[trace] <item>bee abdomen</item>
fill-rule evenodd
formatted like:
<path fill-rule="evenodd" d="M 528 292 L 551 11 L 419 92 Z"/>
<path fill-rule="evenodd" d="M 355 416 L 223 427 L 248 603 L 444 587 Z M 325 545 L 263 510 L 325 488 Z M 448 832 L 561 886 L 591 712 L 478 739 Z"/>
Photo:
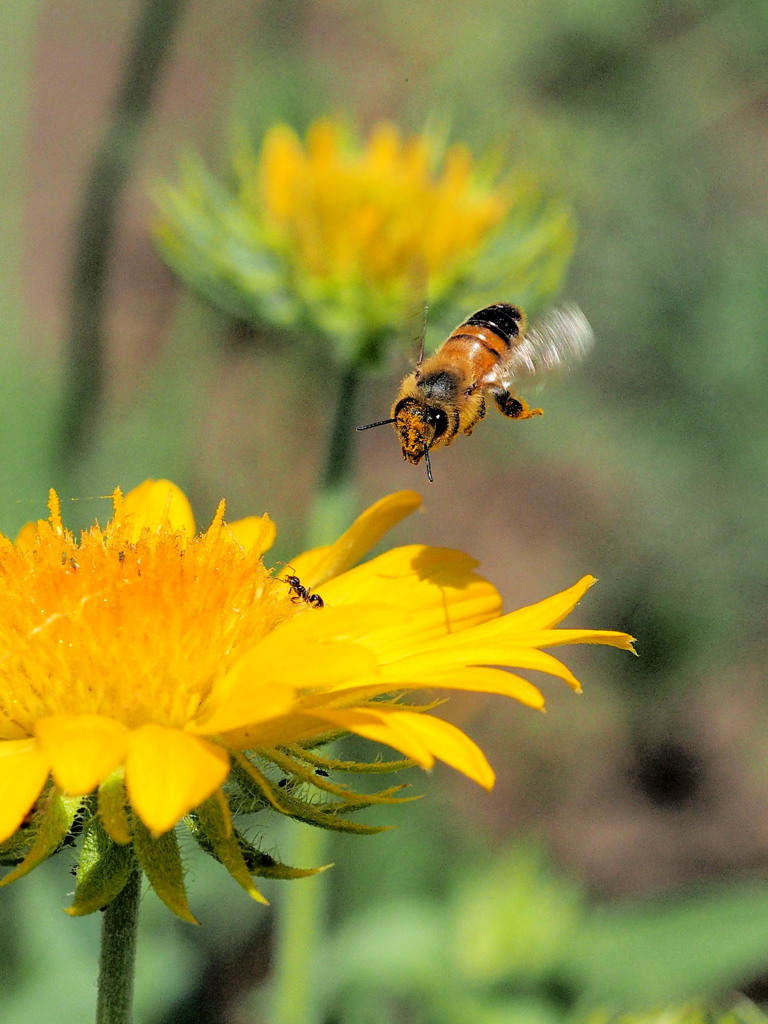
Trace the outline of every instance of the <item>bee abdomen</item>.
<path fill-rule="evenodd" d="M 523 314 L 519 307 L 505 303 L 497 303 L 479 310 L 470 317 L 457 331 L 466 326 L 477 326 L 489 329 L 509 347 L 513 339 L 519 336 L 522 324 Z"/>

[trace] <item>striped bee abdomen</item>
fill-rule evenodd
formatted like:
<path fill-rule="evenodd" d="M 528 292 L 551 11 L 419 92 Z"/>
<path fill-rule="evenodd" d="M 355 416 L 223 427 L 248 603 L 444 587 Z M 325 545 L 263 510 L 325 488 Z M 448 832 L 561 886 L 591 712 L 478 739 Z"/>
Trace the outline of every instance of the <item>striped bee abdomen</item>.
<path fill-rule="evenodd" d="M 513 339 L 517 338 L 520 334 L 523 318 L 523 314 L 519 307 L 505 303 L 497 303 L 484 308 L 476 312 L 463 324 L 459 327 L 455 333 L 460 333 L 462 328 L 469 326 L 483 327 L 489 329 L 509 347 Z"/>

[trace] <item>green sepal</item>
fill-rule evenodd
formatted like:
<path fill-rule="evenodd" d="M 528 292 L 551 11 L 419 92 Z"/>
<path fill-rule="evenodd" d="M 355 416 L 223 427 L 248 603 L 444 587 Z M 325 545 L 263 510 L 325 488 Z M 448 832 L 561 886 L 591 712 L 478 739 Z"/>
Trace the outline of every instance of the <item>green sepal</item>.
<path fill-rule="evenodd" d="M 193 817 L 198 821 L 212 854 L 253 899 L 268 906 L 268 902 L 255 885 L 236 836 L 233 830 L 228 806 L 222 793 L 222 799 L 218 799 L 216 795 L 210 798 L 197 808 Z M 200 842 L 198 831 L 193 828 L 193 833 Z"/>
<path fill-rule="evenodd" d="M 236 835 L 245 861 L 251 874 L 262 877 L 286 880 L 302 878 L 321 873 L 333 866 L 332 864 L 323 865 L 316 868 L 301 869 L 292 867 L 276 860 L 269 855 L 259 850 L 236 831 Z"/>
<path fill-rule="evenodd" d="M 21 863 L 31 848 L 37 835 L 39 823 L 46 808 L 51 794 L 54 790 L 54 784 L 49 777 L 41 793 L 17 830 L 0 845 L 0 864 L 4 867 L 15 867 Z"/>
<path fill-rule="evenodd" d="M 269 802 L 275 810 L 310 825 L 337 831 L 343 831 L 359 836 L 374 836 L 381 831 L 389 831 L 390 825 L 363 825 L 338 816 L 338 814 L 361 810 L 378 802 L 374 799 L 353 803 L 343 799 L 323 804 L 311 804 L 305 800 L 300 800 L 291 794 L 288 787 L 281 788 L 269 779 L 253 764 L 246 758 L 241 758 L 240 762 L 252 779 L 261 787 Z"/>
<path fill-rule="evenodd" d="M 77 881 L 73 904 L 65 910 L 72 916 L 83 916 L 104 908 L 122 891 L 136 864 L 135 856 L 131 846 L 116 844 L 104 828 L 98 818 L 93 818 L 85 829 L 80 860 L 77 871 Z"/>
<path fill-rule="evenodd" d="M 523 307 L 529 315 L 540 313 L 555 300 L 560 290 L 574 250 L 576 230 L 574 217 L 568 205 L 557 197 L 544 194 L 534 181 L 521 178 L 513 187 L 515 194 L 507 219 L 477 255 L 470 278 L 458 282 L 450 297 L 452 308 L 448 323 L 462 310 L 472 309 L 486 301 L 489 294 L 515 295 L 514 301 Z"/>
<path fill-rule="evenodd" d="M 98 804 L 99 814 L 105 830 L 109 837 L 117 844 L 126 845 L 132 841 L 131 826 L 128 811 L 123 769 L 119 768 L 112 772 L 99 788 L 98 795 Z"/>
<path fill-rule="evenodd" d="M 184 883 L 182 862 L 175 833 L 171 831 L 154 838 L 144 824 L 136 817 L 133 826 L 133 837 L 137 857 L 152 887 L 158 896 L 173 913 L 187 922 L 197 924 L 188 904 Z"/>
<path fill-rule="evenodd" d="M 341 811 L 359 810 L 371 803 L 357 805 L 350 807 L 347 803 L 338 801 L 321 805 L 313 805 L 295 798 L 284 788 L 280 788 L 263 774 L 244 754 L 234 754 L 231 773 L 235 776 L 239 784 L 248 792 L 254 787 L 265 795 L 274 809 L 283 814 L 303 822 L 334 831 L 339 831 L 357 834 L 375 834 L 389 830 L 390 826 L 374 826 L 362 825 L 337 816 Z"/>
<path fill-rule="evenodd" d="M 233 753 L 230 771 L 229 781 L 232 785 L 227 787 L 232 799 L 237 801 L 236 806 L 236 812 L 238 816 L 246 814 L 255 814 L 274 805 L 261 784 L 262 774 L 257 771 L 255 778 L 250 770 L 252 763 L 245 753 Z"/>
<path fill-rule="evenodd" d="M 296 747 L 300 751 L 314 751 L 348 735 L 343 729 L 333 729 L 325 733 L 314 736 L 309 740 L 291 745 Z"/>
<path fill-rule="evenodd" d="M 271 806 L 276 810 L 281 811 L 281 807 L 275 801 L 272 795 L 274 787 L 270 781 L 252 762 L 245 753 L 233 752 L 230 771 L 230 777 L 242 794 L 247 806 L 240 808 L 241 813 L 252 813 L 256 810 Z"/>
<path fill-rule="evenodd" d="M 280 804 L 279 809 L 285 814 L 297 820 L 326 829 L 363 835 L 375 834 L 389 830 L 392 826 L 378 826 L 361 824 L 339 816 L 340 814 L 363 809 L 374 805 L 375 801 L 363 802 L 352 805 L 344 801 L 336 801 L 323 804 L 312 804 L 294 797 L 284 790 L 278 790 L 276 797 Z"/>
<path fill-rule="evenodd" d="M 0 866 L 12 868 L 20 864 L 28 853 L 37 835 L 37 828 L 34 814 L 30 814 L 14 833 L 6 840 L 0 844 Z"/>
<path fill-rule="evenodd" d="M 35 821 L 35 836 L 29 851 L 19 865 L 0 881 L 0 886 L 5 885 L 25 875 L 57 851 L 65 841 L 83 802 L 83 797 L 64 796 L 55 786 L 46 797 L 46 805 Z"/>
<path fill-rule="evenodd" d="M 12 868 L 20 864 L 28 852 L 34 840 L 35 833 L 29 825 L 25 824 L 17 829 L 10 838 L 0 844 L 0 866 Z"/>
<path fill-rule="evenodd" d="M 354 810 L 360 807 L 368 807 L 378 804 L 388 804 L 406 802 L 421 798 L 419 796 L 397 797 L 394 795 L 406 788 L 408 784 L 401 784 L 373 794 L 362 794 L 351 790 L 348 786 L 335 784 L 315 771 L 315 767 L 325 768 L 322 764 L 310 767 L 276 749 L 272 749 L 263 755 L 294 778 L 340 798 L 345 810 Z M 290 787 L 287 792 L 293 792 Z"/>
<path fill-rule="evenodd" d="M 307 877 L 323 872 L 333 865 L 330 864 L 306 869 L 294 868 L 282 863 L 260 850 L 234 828 L 231 836 L 237 845 L 242 859 L 249 874 L 269 878 L 288 880 Z M 199 813 L 202 808 L 198 808 L 196 812 L 188 816 L 186 820 L 187 825 L 198 844 L 205 853 L 224 863 L 210 839 L 210 835 Z"/>
<path fill-rule="evenodd" d="M 344 761 L 322 757 L 307 749 L 296 745 L 292 747 L 279 748 L 289 755 L 307 762 L 313 766 L 330 772 L 335 771 L 358 774 L 371 774 L 395 772 L 414 767 L 416 763 L 410 759 L 370 762 Z"/>
<path fill-rule="evenodd" d="M 239 319 L 262 326 L 265 321 L 282 328 L 302 327 L 300 303 L 287 277 L 282 261 L 263 242 L 259 225 L 196 156 L 189 154 L 181 166 L 181 180 L 178 187 L 162 181 L 155 184 L 151 194 L 158 212 L 153 227 L 154 240 L 162 256 L 188 286 L 217 306 Z"/>

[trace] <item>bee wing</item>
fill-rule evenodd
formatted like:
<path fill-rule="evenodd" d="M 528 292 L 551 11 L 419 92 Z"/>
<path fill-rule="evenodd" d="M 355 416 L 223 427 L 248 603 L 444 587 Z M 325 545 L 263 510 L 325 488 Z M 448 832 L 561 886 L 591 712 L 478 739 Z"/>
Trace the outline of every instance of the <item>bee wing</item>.
<path fill-rule="evenodd" d="M 559 307 L 554 307 L 537 319 L 525 332 L 519 343 L 511 349 L 508 357 L 497 370 L 495 382 L 507 388 L 513 380 L 537 377 L 548 373 L 568 370 L 584 359 L 594 342 L 594 335 L 589 323 L 582 311 L 575 304 Z"/>

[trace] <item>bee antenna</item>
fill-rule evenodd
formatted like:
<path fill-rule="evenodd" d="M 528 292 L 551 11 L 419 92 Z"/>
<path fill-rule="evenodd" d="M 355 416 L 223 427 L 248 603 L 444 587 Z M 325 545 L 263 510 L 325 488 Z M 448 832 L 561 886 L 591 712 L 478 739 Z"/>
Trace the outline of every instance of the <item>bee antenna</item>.
<path fill-rule="evenodd" d="M 362 426 L 354 428 L 359 431 L 370 429 L 382 425 L 390 424 L 396 421 L 395 420 L 394 417 L 390 418 L 379 421 Z"/>
<path fill-rule="evenodd" d="M 429 450 L 425 448 L 424 455 L 428 478 L 429 482 L 433 482 L 433 479 L 429 454 Z"/>
<path fill-rule="evenodd" d="M 419 353 L 417 363 L 417 367 L 420 367 L 423 361 L 424 353 L 425 338 L 428 318 L 429 310 L 429 306 L 428 302 L 425 302 L 424 307 L 424 318 L 419 343 Z"/>

